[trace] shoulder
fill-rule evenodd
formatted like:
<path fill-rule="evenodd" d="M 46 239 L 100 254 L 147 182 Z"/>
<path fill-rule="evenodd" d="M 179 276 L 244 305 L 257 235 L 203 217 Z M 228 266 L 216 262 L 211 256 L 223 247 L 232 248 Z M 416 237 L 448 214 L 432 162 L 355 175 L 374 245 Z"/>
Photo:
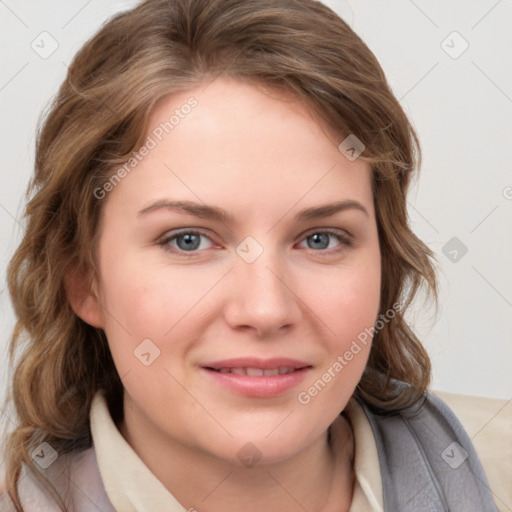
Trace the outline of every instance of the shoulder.
<path fill-rule="evenodd" d="M 94 447 L 75 453 L 62 454 L 49 466 L 40 470 L 42 474 L 57 490 L 69 510 L 84 512 L 96 512 L 100 510 L 104 512 L 115 512 L 105 492 L 97 462 Z M 55 512 L 58 508 L 50 493 L 41 487 L 36 477 L 28 468 L 24 467 L 19 483 L 20 496 L 25 512 Z"/>
<path fill-rule="evenodd" d="M 453 412 L 458 418 L 468 435 L 483 466 L 499 510 L 507 511 L 512 510 L 512 401 L 461 395 L 443 392 L 433 391 Z"/>
<path fill-rule="evenodd" d="M 407 407 L 397 410 L 379 409 L 364 403 L 364 408 L 372 428 L 379 456 L 385 510 L 448 510 L 466 512 L 511 511 L 512 473 L 510 469 L 510 422 L 506 417 L 507 402 L 487 403 L 477 414 L 473 409 L 479 409 L 478 399 L 469 397 L 446 401 L 435 393 L 429 391 L 423 397 Z M 507 444 L 507 450 L 502 452 L 502 457 L 495 457 L 497 446 L 490 447 L 479 437 L 491 421 L 496 421 L 494 442 Z M 473 430 L 460 406 L 465 401 L 464 410 L 473 417 L 480 430 Z M 398 382 L 396 388 L 397 393 L 401 393 L 405 384 Z"/>

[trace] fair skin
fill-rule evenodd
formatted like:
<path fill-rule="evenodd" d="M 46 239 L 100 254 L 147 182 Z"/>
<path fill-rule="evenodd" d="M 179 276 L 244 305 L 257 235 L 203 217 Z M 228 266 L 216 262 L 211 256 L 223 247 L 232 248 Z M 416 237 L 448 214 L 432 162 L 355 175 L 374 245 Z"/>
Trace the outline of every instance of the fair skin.
<path fill-rule="evenodd" d="M 360 159 L 349 161 L 339 150 L 332 134 L 299 101 L 221 76 L 209 85 L 161 98 L 151 115 L 148 134 L 192 96 L 199 103 L 103 200 L 98 259 L 100 277 L 86 297 L 69 297 L 75 312 L 88 323 L 104 330 L 124 389 L 124 418 L 118 429 L 146 465 L 184 507 L 211 512 L 230 510 L 337 511 L 349 509 L 353 490 L 353 436 L 347 421 L 341 415 L 364 370 L 370 347 L 369 343 L 306 404 L 299 402 L 298 395 L 308 389 L 344 354 L 359 333 L 376 322 L 380 291 L 380 253 L 371 186 L 370 167 Z M 265 361 L 282 356 L 307 363 L 294 385 L 268 396 L 231 389 L 217 379 L 220 373 L 204 367 L 205 363 L 250 356 Z M 201 217 L 166 207 L 139 213 L 157 200 L 186 201 L 220 207 L 233 217 L 232 221 Z M 352 204 L 326 217 L 296 219 L 300 211 L 349 200 Z M 160 349 L 160 355 L 147 367 L 133 354 L 145 338 Z M 249 468 L 236 454 L 248 443 L 250 456 L 256 447 L 261 458 Z M 249 236 L 258 242 L 240 246 L 258 257 L 249 264 L 236 249 Z M 328 428 L 333 425 L 334 447 L 328 443 Z M 182 236 L 185 230 L 200 231 L 202 235 Z"/>

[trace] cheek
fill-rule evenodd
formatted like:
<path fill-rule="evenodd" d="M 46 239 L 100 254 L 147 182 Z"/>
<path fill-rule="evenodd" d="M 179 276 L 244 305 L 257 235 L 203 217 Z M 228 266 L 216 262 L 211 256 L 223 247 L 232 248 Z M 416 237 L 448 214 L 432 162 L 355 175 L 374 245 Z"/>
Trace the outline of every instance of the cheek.
<path fill-rule="evenodd" d="M 202 311 L 202 301 L 220 277 L 213 271 L 199 272 L 193 268 L 167 266 L 151 268 L 133 259 L 125 258 L 116 264 L 112 258 L 104 261 L 103 275 L 108 276 L 103 285 L 103 301 L 105 324 L 105 330 L 114 359 L 120 375 L 134 369 L 140 370 L 140 364 L 135 358 L 139 347 L 144 340 L 150 340 L 157 347 L 152 349 L 164 356 L 154 361 L 156 367 L 165 359 L 171 358 L 176 361 L 192 345 L 195 331 L 201 327 L 199 311 Z M 151 348 L 151 344 L 146 341 L 146 345 Z"/>
<path fill-rule="evenodd" d="M 380 259 L 377 252 L 367 264 L 340 267 L 335 273 L 331 269 L 318 273 L 314 276 L 310 276 L 307 283 L 303 283 L 304 293 L 308 290 L 308 304 L 318 317 L 329 336 L 332 343 L 341 349 L 362 331 L 374 325 L 379 311 L 381 282 Z"/>
<path fill-rule="evenodd" d="M 307 396 L 299 403 L 307 403 L 314 398 L 317 403 L 338 403 L 342 408 L 351 395 L 365 367 L 371 347 L 374 326 L 378 316 L 380 300 L 381 276 L 379 251 L 373 251 L 361 264 L 340 268 L 338 272 L 326 271 L 325 275 L 316 276 L 309 284 L 309 289 L 315 289 L 315 293 L 309 294 L 311 308 L 317 315 L 320 320 L 317 324 L 324 334 L 325 357 L 317 374 L 315 382 L 308 383 L 304 390 Z"/>

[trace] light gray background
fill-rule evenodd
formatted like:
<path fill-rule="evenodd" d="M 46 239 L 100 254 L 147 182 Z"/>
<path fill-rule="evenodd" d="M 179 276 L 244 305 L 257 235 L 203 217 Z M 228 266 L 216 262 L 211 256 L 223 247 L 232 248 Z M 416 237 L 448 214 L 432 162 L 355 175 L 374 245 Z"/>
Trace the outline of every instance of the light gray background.
<path fill-rule="evenodd" d="M 439 314 L 436 320 L 432 311 L 419 302 L 410 317 L 432 358 L 434 370 L 433 388 L 458 393 L 512 399 L 512 69 L 512 2 L 508 0 L 451 1 L 399 0 L 325 1 L 352 25 L 379 59 L 397 96 L 417 129 L 423 146 L 424 160 L 420 179 L 409 196 L 410 218 L 415 231 L 437 254 L 441 289 Z M 14 318 L 5 283 L 5 268 L 21 235 L 20 220 L 25 189 L 32 171 L 34 139 L 37 118 L 65 76 L 66 66 L 83 43 L 112 13 L 136 5 L 134 1 L 69 0 L 65 1 L 29 0 L 0 0 L 0 36 L 1 54 L 0 97 L 1 115 L 0 260 L 2 276 L 0 302 L 0 399 L 5 388 L 6 352 Z M 39 53 L 52 50 L 53 39 L 59 46 L 51 56 L 37 54 L 30 45 L 39 46 Z M 462 243 L 468 252 L 462 256 Z"/>

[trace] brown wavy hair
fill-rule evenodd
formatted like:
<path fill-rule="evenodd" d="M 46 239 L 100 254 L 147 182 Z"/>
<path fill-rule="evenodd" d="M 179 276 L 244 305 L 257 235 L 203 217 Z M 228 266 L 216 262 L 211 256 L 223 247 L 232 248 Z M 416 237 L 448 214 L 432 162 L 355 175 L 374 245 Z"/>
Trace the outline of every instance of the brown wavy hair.
<path fill-rule="evenodd" d="M 437 301 L 437 285 L 432 252 L 412 231 L 408 223 L 406 197 L 408 188 L 420 165 L 420 150 L 417 136 L 389 86 L 375 56 L 347 24 L 324 4 L 311 0 L 147 0 L 135 8 L 112 17 L 78 52 L 37 133 L 35 173 L 27 191 L 24 236 L 8 268 L 8 284 L 17 320 L 10 345 L 10 360 L 13 371 L 8 400 L 17 413 L 17 425 L 8 435 L 5 450 L 7 494 L 19 512 L 23 510 L 17 487 L 23 465 L 27 466 L 55 498 L 61 510 L 67 509 L 57 492 L 35 467 L 30 455 L 31 448 L 46 440 L 61 454 L 90 446 L 89 413 L 93 395 L 102 388 L 114 415 L 122 415 L 122 385 L 113 362 L 103 330 L 88 325 L 75 315 L 67 299 L 65 277 L 70 271 L 80 272 L 86 287 L 98 270 L 95 254 L 102 203 L 94 194 L 144 141 L 149 113 L 160 97 L 173 92 L 184 91 L 222 75 L 287 91 L 302 100 L 331 130 L 336 145 L 352 133 L 366 145 L 362 158 L 370 164 L 381 254 L 382 273 L 380 311 L 382 315 L 398 302 L 402 305 L 394 318 L 375 334 L 368 364 L 354 394 L 369 404 L 392 411 L 407 406 L 423 395 L 431 378 L 429 357 L 403 316 L 420 288 Z M 409 385 L 398 395 L 394 392 L 397 379 Z"/>

